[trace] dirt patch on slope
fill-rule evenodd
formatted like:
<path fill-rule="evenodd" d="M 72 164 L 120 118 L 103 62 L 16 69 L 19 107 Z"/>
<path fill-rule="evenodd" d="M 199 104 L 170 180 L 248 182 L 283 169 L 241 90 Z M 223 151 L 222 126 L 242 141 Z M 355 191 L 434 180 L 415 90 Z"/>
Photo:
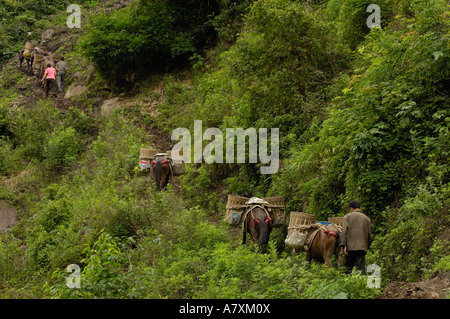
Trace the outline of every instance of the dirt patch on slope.
<path fill-rule="evenodd" d="M 401 282 L 394 282 L 389 284 L 383 292 L 382 298 L 389 299 L 444 299 L 448 297 L 450 293 L 450 272 L 447 271 L 432 279 L 409 283 Z"/>
<path fill-rule="evenodd" d="M 11 231 L 12 228 L 17 224 L 17 220 L 16 209 L 13 207 L 9 205 L 4 202 L 0 201 L 0 232 L 7 231 Z"/>

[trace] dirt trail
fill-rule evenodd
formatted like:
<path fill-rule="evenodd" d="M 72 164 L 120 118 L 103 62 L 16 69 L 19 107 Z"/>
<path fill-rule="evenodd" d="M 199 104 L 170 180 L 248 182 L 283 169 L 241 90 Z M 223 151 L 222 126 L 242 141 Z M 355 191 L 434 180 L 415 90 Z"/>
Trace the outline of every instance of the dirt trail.
<path fill-rule="evenodd" d="M 21 69 L 23 73 L 29 89 L 29 94 L 25 95 L 19 94 L 19 106 L 26 107 L 36 105 L 37 102 L 42 99 L 48 99 L 51 101 L 64 113 L 70 105 L 74 105 L 73 101 L 64 98 L 65 92 L 57 92 L 56 81 L 54 85 L 53 90 L 50 91 L 47 98 L 45 94 L 45 89 L 41 82 L 36 77 L 25 72 L 23 65 Z M 17 91 L 21 91 L 20 86 Z"/>

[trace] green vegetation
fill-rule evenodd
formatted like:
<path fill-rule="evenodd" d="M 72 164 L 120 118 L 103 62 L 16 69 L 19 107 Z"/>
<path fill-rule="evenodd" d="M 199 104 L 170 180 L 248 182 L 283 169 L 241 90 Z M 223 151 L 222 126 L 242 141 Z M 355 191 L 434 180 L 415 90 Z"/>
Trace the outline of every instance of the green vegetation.
<path fill-rule="evenodd" d="M 7 298 L 330 298 L 376 298 L 381 290 L 366 287 L 366 276 L 344 276 L 341 271 L 306 263 L 304 252 L 296 256 L 284 245 L 286 229 L 276 229 L 272 234 L 267 254 L 257 254 L 252 243 L 242 247 L 236 233 L 222 222 L 226 194 L 248 192 L 255 196 L 284 195 L 288 211 L 299 211 L 304 206 L 319 219 L 345 215 L 350 199 L 359 199 L 373 223 L 374 241 L 365 262 L 379 264 L 384 287 L 390 280 L 416 281 L 448 271 L 450 174 L 449 31 L 449 8 L 445 0 L 420 1 L 416 0 L 378 1 L 382 10 L 381 29 L 367 29 L 367 0 L 294 1 L 288 0 L 154 1 L 133 1 L 125 7 L 104 14 L 101 8 L 114 6 L 112 1 L 84 2 L 90 9 L 87 27 L 81 30 L 80 44 L 67 54 L 69 65 L 85 74 L 86 59 L 95 65 L 100 74 L 88 83 L 90 92 L 63 109 L 56 100 L 29 99 L 25 77 L 6 60 L 0 78 L 0 200 L 16 207 L 20 221 L 10 233 L 0 233 L 0 296 Z M 280 128 L 280 169 L 275 175 L 261 175 L 259 164 L 190 164 L 181 179 L 181 192 L 170 184 L 167 192 L 156 193 L 148 176 L 136 170 L 140 148 L 148 144 L 149 129 L 169 133 L 177 127 L 193 128 L 193 120 L 203 120 L 203 127 Z M 26 40 L 18 27 L 50 26 L 41 14 L 52 14 L 54 21 L 62 21 L 66 2 L 18 1 L 0 0 L 0 60 L 8 58 Z M 137 101 L 105 117 L 98 116 L 96 98 L 109 98 L 102 85 L 110 80 L 132 84 L 134 89 L 120 93 L 121 84 L 113 88 L 113 92 Z M 67 265 L 78 264 L 81 270 L 81 289 L 66 287 Z M 25 99 L 26 106 L 10 107 Z"/>
<path fill-rule="evenodd" d="M 98 69 L 102 74 L 115 80 L 122 80 L 134 72 L 141 74 L 150 70 L 157 71 L 163 66 L 168 66 L 172 63 L 176 62 L 176 58 L 186 57 L 194 51 L 197 46 L 205 45 L 204 40 L 212 28 L 206 25 L 206 17 L 214 13 L 218 6 L 217 1 L 197 1 L 157 0 L 155 1 L 135 1 L 125 9 L 116 11 L 111 14 L 103 14 L 94 18 L 88 26 L 88 33 L 81 43 L 85 55 L 95 63 Z"/>

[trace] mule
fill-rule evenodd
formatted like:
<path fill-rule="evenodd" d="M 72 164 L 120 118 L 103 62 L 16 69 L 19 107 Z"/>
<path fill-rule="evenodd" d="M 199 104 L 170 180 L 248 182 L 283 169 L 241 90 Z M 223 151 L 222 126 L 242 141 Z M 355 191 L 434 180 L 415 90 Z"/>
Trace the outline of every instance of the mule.
<path fill-rule="evenodd" d="M 152 177 L 156 184 L 156 187 L 158 191 L 165 190 L 170 178 L 171 174 L 170 164 L 168 159 L 161 157 L 155 159 L 151 161 L 152 171 Z"/>
<path fill-rule="evenodd" d="M 258 246 L 258 252 L 266 253 L 270 234 L 272 230 L 272 219 L 266 211 L 259 207 L 254 207 L 245 217 L 243 227 L 243 240 L 242 244 L 246 244 L 246 237 L 248 232 L 251 235 L 252 239 Z"/>
<path fill-rule="evenodd" d="M 340 233 L 336 226 L 332 224 L 328 224 L 330 225 L 325 225 L 319 229 L 313 239 L 311 244 L 306 252 L 306 259 L 309 263 L 313 260 L 323 263 L 325 262 L 326 265 L 331 268 L 333 267 L 331 258 L 334 254 L 337 258 L 338 268 L 340 268 L 342 264 L 342 255 L 340 252 Z"/>
<path fill-rule="evenodd" d="M 28 72 L 29 74 L 33 75 L 32 64 L 33 66 L 33 53 L 30 58 L 25 58 L 24 56 L 24 52 L 23 48 L 20 52 L 19 50 L 19 67 L 22 68 L 22 64 L 24 60 L 26 60 Z"/>

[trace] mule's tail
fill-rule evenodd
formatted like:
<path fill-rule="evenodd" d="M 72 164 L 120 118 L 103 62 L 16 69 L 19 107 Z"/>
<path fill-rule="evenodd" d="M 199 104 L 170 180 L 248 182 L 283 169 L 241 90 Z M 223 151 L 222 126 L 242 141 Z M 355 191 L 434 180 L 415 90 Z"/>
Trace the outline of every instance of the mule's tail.
<path fill-rule="evenodd" d="M 157 190 L 161 190 L 161 165 L 162 167 L 161 161 L 156 161 L 155 170 L 155 180 L 157 188 Z"/>

